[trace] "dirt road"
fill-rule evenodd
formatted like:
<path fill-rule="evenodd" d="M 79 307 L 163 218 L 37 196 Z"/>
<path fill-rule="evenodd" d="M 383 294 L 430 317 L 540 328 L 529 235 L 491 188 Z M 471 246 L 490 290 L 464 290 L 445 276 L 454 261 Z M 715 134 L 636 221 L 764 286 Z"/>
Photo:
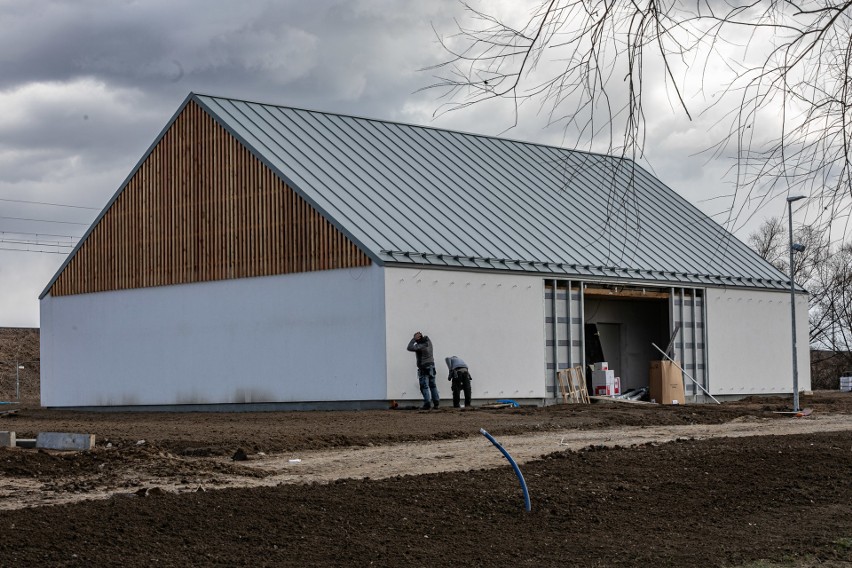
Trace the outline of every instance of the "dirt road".
<path fill-rule="evenodd" d="M 498 467 L 507 463 L 501 453 L 484 437 L 453 440 L 424 442 L 385 446 L 289 453 L 276 456 L 262 456 L 245 464 L 270 473 L 270 477 L 248 481 L 248 485 L 271 485 L 296 482 L 326 482 L 344 478 L 367 478 L 378 479 L 402 475 L 415 475 Z M 538 459 L 547 454 L 564 450 L 577 450 L 591 446 L 607 447 L 658 444 L 680 439 L 700 440 L 708 438 L 806 434 L 820 432 L 852 432 L 852 414 L 801 419 L 779 420 L 746 418 L 729 423 L 631 428 L 621 427 L 584 431 L 569 431 L 500 436 L 498 440 L 518 464 Z"/>

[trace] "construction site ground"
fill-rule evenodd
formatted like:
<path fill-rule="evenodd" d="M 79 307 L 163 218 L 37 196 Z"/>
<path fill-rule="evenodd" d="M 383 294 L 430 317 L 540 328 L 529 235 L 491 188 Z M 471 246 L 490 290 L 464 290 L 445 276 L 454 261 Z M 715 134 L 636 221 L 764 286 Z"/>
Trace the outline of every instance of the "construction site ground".
<path fill-rule="evenodd" d="M 33 438 L 40 432 L 94 433 L 97 447 L 89 453 L 0 448 L 0 566 L 681 566 L 852 566 L 852 394 L 820 391 L 800 401 L 814 413 L 803 418 L 777 412 L 791 410 L 791 398 L 755 398 L 721 404 L 668 406 L 606 402 L 533 408 L 294 412 L 211 413 L 74 412 L 23 406 L 17 414 L 0 416 L 0 431 L 15 431 L 18 438 Z M 519 464 L 529 490 L 531 511 L 525 511 L 520 484 L 507 460 L 480 432 L 481 427 L 496 437 Z"/>

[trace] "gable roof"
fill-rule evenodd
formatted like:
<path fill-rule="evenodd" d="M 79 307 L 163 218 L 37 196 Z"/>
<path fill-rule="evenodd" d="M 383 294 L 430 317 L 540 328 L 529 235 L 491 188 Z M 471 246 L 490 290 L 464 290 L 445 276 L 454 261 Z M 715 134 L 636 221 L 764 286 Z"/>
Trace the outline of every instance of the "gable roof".
<path fill-rule="evenodd" d="M 629 279 L 657 285 L 702 285 L 789 289 L 788 278 L 643 168 L 626 159 L 501 138 L 190 93 L 175 117 L 193 101 L 378 264 L 502 270 L 587 279 Z M 43 298 L 105 213 L 101 214 L 42 293 Z M 120 188 L 104 212 L 121 193 Z"/>
<path fill-rule="evenodd" d="M 190 96 L 380 264 L 411 264 L 492 269 L 702 285 L 724 285 L 783 289 L 790 284 L 783 274 L 668 187 L 633 162 L 625 159 L 506 139 L 202 95 Z"/>

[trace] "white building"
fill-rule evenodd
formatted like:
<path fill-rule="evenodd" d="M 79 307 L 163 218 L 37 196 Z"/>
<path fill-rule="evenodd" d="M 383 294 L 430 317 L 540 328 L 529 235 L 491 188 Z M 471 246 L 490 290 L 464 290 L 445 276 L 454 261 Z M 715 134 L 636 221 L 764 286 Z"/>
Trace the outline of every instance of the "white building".
<path fill-rule="evenodd" d="M 674 351 L 685 370 L 716 397 L 792 392 L 789 282 L 787 278 L 650 174 L 628 160 L 502 139 L 192 94 L 190 95 L 45 289 L 41 298 L 42 404 L 51 407 L 210 405 L 254 404 L 258 407 L 385 407 L 389 401 L 420 402 L 413 354 L 404 348 L 417 329 L 432 338 L 443 398 L 450 396 L 442 359 L 455 353 L 470 363 L 475 402 L 505 398 L 541 404 L 557 401 L 556 369 L 588 363 L 596 331 L 605 357 L 627 388 L 647 386 L 649 361 L 660 358 L 652 343 L 664 348 L 677 327 Z M 797 295 L 800 388 L 809 389 L 806 295 Z M 687 398 L 702 401 L 701 392 L 687 379 Z"/>

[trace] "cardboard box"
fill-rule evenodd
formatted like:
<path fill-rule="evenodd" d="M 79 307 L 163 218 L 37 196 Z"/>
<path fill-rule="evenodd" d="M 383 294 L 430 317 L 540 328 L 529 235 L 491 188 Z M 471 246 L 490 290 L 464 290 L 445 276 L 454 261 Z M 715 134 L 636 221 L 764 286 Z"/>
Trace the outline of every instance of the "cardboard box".
<path fill-rule="evenodd" d="M 613 381 L 615 377 L 614 370 L 594 370 L 592 373 L 592 380 L 593 386 L 600 384 L 606 384 L 607 381 Z"/>
<path fill-rule="evenodd" d="M 609 396 L 619 394 L 621 394 L 620 381 L 620 377 L 615 377 L 613 370 L 592 371 L 592 387 L 595 395 L 600 396 Z"/>
<path fill-rule="evenodd" d="M 607 362 L 597 362 L 593 364 L 593 371 L 604 371 L 609 370 Z"/>
<path fill-rule="evenodd" d="M 621 394 L 620 381 L 620 377 L 614 377 L 613 381 L 606 383 L 608 384 L 594 386 L 594 392 L 595 396 L 613 396 Z"/>
<path fill-rule="evenodd" d="M 649 371 L 649 381 L 650 397 L 652 401 L 661 404 L 684 404 L 684 390 L 683 377 L 680 368 L 670 361 L 651 361 Z"/>

